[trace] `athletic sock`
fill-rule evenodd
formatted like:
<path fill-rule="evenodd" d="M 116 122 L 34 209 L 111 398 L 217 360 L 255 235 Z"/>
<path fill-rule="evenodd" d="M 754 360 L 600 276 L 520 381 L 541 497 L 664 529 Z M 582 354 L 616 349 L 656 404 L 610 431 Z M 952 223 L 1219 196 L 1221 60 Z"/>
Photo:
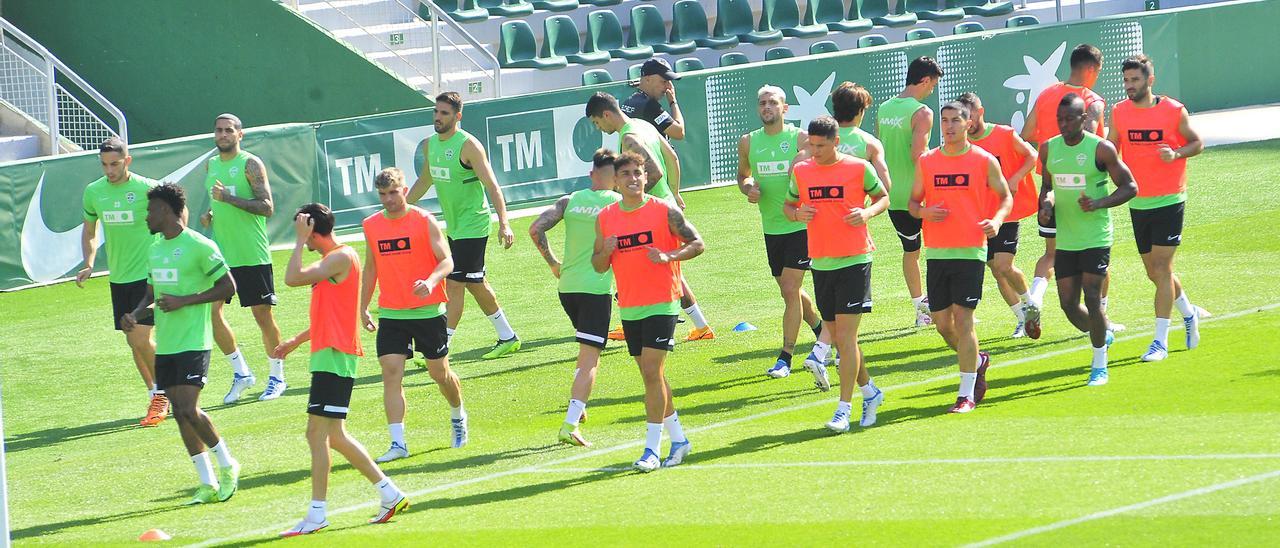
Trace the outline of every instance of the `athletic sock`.
<path fill-rule="evenodd" d="M 403 494 L 389 477 L 384 476 L 381 480 L 375 483 L 375 486 L 379 492 L 381 500 L 384 504 L 393 502 Z"/>
<path fill-rule="evenodd" d="M 837 412 L 843 412 L 847 414 L 851 414 L 852 406 L 851 402 L 839 401 L 838 406 Z"/>
<path fill-rule="evenodd" d="M 782 350 L 779 354 L 778 360 L 783 361 L 790 367 L 792 362 L 792 357 L 793 357 L 791 353 Z"/>
<path fill-rule="evenodd" d="M 1030 290 L 1019 295 L 1019 297 L 1022 303 L 1027 303 L 1032 301 L 1033 297 Z"/>
<path fill-rule="evenodd" d="M 860 387 L 860 388 L 863 399 L 870 399 L 876 396 L 878 390 L 872 381 L 867 384 Z"/>
<path fill-rule="evenodd" d="M 911 299 L 914 307 L 918 312 L 923 313 L 927 313 L 926 309 L 925 302 L 926 297 L 923 295 L 919 297 L 914 297 Z"/>
<path fill-rule="evenodd" d="M 213 454 L 217 461 L 220 467 L 228 467 L 233 465 L 236 461 L 231 455 L 228 448 L 227 448 L 224 440 L 220 439 L 216 445 L 209 447 L 209 452 Z"/>
<path fill-rule="evenodd" d="M 960 377 L 959 396 L 974 401 L 974 389 L 977 378 L 977 372 L 969 373 L 961 372 Z"/>
<path fill-rule="evenodd" d="M 1174 302 L 1184 318 L 1190 317 L 1196 315 L 1197 312 L 1195 308 L 1189 300 L 1183 291 L 1175 300 Z"/>
<path fill-rule="evenodd" d="M 447 342 L 447 344 L 451 344 L 452 337 L 453 337 L 456 331 L 456 329 L 452 328 L 446 328 Z"/>
<path fill-rule="evenodd" d="M 815 342 L 811 352 L 818 361 L 825 364 L 830 352 L 831 348 L 830 344 L 819 341 Z"/>
<path fill-rule="evenodd" d="M 663 423 L 646 423 L 646 437 L 645 448 L 657 455 L 660 444 L 663 427 Z"/>
<path fill-rule="evenodd" d="M 407 447 L 405 439 L 405 427 L 404 423 L 389 423 L 388 427 L 391 439 L 393 444 L 397 444 L 403 447 Z"/>
<path fill-rule="evenodd" d="M 1167 348 L 1168 344 L 1168 333 L 1170 326 L 1170 319 L 1166 318 L 1156 318 L 1155 323 L 1155 333 L 1154 340 L 1159 342 Z"/>
<path fill-rule="evenodd" d="M 226 357 L 232 366 L 236 375 L 241 376 L 249 376 L 252 374 L 241 352 L 238 348 L 230 354 L 227 354 Z"/>
<path fill-rule="evenodd" d="M 284 380 L 284 359 L 270 358 L 269 361 L 270 376 L 282 381 Z"/>
<path fill-rule="evenodd" d="M 458 407 L 451 407 L 451 418 L 455 420 L 464 419 L 467 417 L 466 411 L 461 403 Z"/>
<path fill-rule="evenodd" d="M 1042 305 L 1044 296 L 1048 286 L 1048 279 L 1044 277 L 1034 277 L 1028 293 L 1030 294 L 1037 306 Z"/>
<path fill-rule="evenodd" d="M 1026 318 L 1022 303 L 1018 303 L 1010 306 L 1010 308 L 1018 322 L 1024 322 Z"/>
<path fill-rule="evenodd" d="M 326 518 L 326 509 L 327 503 L 323 500 L 312 500 L 308 509 L 306 516 L 306 521 L 313 523 L 323 523 Z"/>
<path fill-rule="evenodd" d="M 1100 298 L 1100 306 L 1102 311 L 1105 312 L 1107 309 L 1108 302 L 1108 298 L 1104 296 Z"/>
<path fill-rule="evenodd" d="M 692 306 L 683 309 L 684 311 L 693 322 L 695 327 L 699 329 L 706 328 L 708 324 L 703 315 L 698 304 L 694 303 Z"/>
<path fill-rule="evenodd" d="M 494 314 L 487 316 L 493 324 L 498 336 L 499 340 L 506 341 L 516 337 L 516 334 L 509 324 L 502 310 L 498 309 Z"/>
<path fill-rule="evenodd" d="M 672 414 L 664 419 L 663 424 L 667 432 L 670 439 L 673 443 L 682 443 L 688 441 L 685 435 L 677 413 L 673 412 Z"/>
<path fill-rule="evenodd" d="M 1106 369 L 1108 360 L 1107 353 L 1107 347 L 1105 345 L 1101 347 L 1094 347 L 1093 349 L 1092 368 L 1097 369 Z"/>
<path fill-rule="evenodd" d="M 578 425 L 585 410 L 586 406 L 585 402 L 575 399 L 570 399 L 565 421 L 566 423 L 574 426 Z"/>
<path fill-rule="evenodd" d="M 820 320 L 816 325 L 811 328 L 815 336 L 815 338 L 820 337 L 823 325 L 823 324 Z"/>
<path fill-rule="evenodd" d="M 219 484 L 213 471 L 207 452 L 203 452 L 190 457 L 195 467 L 201 483 L 207 485 L 217 488 Z"/>
<path fill-rule="evenodd" d="M 158 395 L 163 396 L 166 394 L 165 390 L 159 389 L 158 384 L 153 384 L 153 390 L 151 391 L 151 395 L 154 396 Z"/>

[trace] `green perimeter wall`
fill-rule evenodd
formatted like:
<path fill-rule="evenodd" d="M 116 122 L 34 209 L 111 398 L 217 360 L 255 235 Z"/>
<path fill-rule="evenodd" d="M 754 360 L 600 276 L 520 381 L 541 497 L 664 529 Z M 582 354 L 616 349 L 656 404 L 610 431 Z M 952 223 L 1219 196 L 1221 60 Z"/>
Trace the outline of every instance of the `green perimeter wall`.
<path fill-rule="evenodd" d="M 430 106 L 430 100 L 288 9 L 270 0 L 4 0 L 0 5 L 0 15 L 36 39 L 125 112 L 132 142 L 146 142 L 208 132 L 217 113 L 235 112 L 250 126 L 330 119 Z"/>
<path fill-rule="evenodd" d="M 1126 56 L 1145 51 L 1157 64 L 1157 92 L 1179 97 L 1193 112 L 1277 101 L 1280 94 L 1280 37 L 1261 28 L 1280 17 L 1280 0 L 1263 0 L 1108 18 L 1094 21 L 1005 30 L 769 63 L 689 73 L 677 83 L 687 124 L 685 141 L 675 143 L 682 165 L 684 189 L 734 181 L 738 136 L 757 127 L 756 90 L 765 83 L 779 85 L 788 92 L 790 122 L 800 124 L 830 110 L 827 96 L 836 83 L 850 79 L 868 87 L 878 102 L 896 94 L 902 85 L 908 59 L 921 55 L 935 56 L 946 71 L 935 96 L 925 101 L 932 106 L 969 90 L 982 96 L 988 121 L 1019 125 L 1040 89 L 1067 76 L 1069 49 L 1079 42 L 1091 42 L 1104 50 L 1104 69 L 1097 88 L 1111 106 L 1124 98 L 1118 65 Z M 338 213 L 339 228 L 355 228 L 361 218 L 379 209 L 372 178 L 381 168 L 396 165 L 414 180 L 422 164 L 420 142 L 433 133 L 429 108 L 388 114 L 248 130 L 244 147 L 264 157 L 280 214 L 269 220 L 269 232 L 276 243 L 288 241 L 290 212 L 306 201 L 326 202 Z M 586 176 L 592 151 L 601 146 L 616 147 L 617 136 L 602 136 L 584 116 L 584 104 L 592 92 L 601 90 L 623 97 L 633 91 L 622 83 L 471 103 L 464 110 L 463 127 L 483 143 L 511 207 L 531 207 L 590 184 Z M 102 175 L 95 153 L 80 154 L 0 165 L 0 289 L 59 279 L 75 271 L 79 256 L 80 195 L 87 184 Z M 189 191 L 193 211 L 202 212 L 208 200 L 199 166 L 214 150 L 209 134 L 133 147 L 134 170 L 146 176 L 181 182 Z M 420 205 L 436 209 L 432 191 Z M 864 128 L 874 131 L 872 111 Z M 98 267 L 105 267 L 105 254 L 100 253 Z M 752 216 L 744 227 L 759 222 Z"/>

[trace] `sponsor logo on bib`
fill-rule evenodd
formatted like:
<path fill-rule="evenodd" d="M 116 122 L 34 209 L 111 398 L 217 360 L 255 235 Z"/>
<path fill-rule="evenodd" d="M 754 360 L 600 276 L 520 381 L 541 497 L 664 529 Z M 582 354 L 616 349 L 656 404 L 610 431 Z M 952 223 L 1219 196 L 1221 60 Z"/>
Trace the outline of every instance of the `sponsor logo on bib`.
<path fill-rule="evenodd" d="M 410 238 L 405 237 L 403 238 L 397 238 L 382 240 L 378 240 L 377 244 L 379 253 L 383 255 L 399 254 L 409 252 L 411 248 Z"/>
<path fill-rule="evenodd" d="M 618 235 L 617 249 L 621 251 L 649 246 L 653 244 L 653 236 L 652 231 L 644 231 L 625 235 Z"/>
<path fill-rule="evenodd" d="M 152 279 L 157 283 L 177 283 L 179 279 L 178 269 L 172 268 L 158 268 L 152 270 Z"/>
<path fill-rule="evenodd" d="M 451 172 L 450 168 L 446 167 L 430 166 L 429 172 L 431 177 L 434 179 L 449 179 L 451 176 Z"/>
<path fill-rule="evenodd" d="M 833 185 L 835 186 L 817 186 L 809 187 L 807 191 L 809 200 L 814 201 L 822 201 L 843 200 L 845 196 L 845 190 L 843 186 Z"/>
<path fill-rule="evenodd" d="M 1084 175 L 1080 174 L 1057 174 L 1053 174 L 1055 188 L 1066 190 L 1084 190 L 1086 183 Z"/>
<path fill-rule="evenodd" d="M 102 220 L 105 224 L 132 224 L 134 221 L 134 212 L 130 210 L 108 210 L 110 211 L 103 211 Z"/>
<path fill-rule="evenodd" d="M 790 166 L 790 162 L 785 160 L 779 161 L 765 161 L 756 163 L 756 172 L 760 175 L 766 176 L 779 175 L 787 175 Z"/>
<path fill-rule="evenodd" d="M 970 176 L 967 174 L 934 174 L 934 187 L 939 189 L 954 188 L 967 188 L 970 183 Z"/>
<path fill-rule="evenodd" d="M 1137 143 L 1158 143 L 1163 141 L 1163 129 L 1131 129 L 1127 131 L 1127 137 L 1130 142 Z"/>

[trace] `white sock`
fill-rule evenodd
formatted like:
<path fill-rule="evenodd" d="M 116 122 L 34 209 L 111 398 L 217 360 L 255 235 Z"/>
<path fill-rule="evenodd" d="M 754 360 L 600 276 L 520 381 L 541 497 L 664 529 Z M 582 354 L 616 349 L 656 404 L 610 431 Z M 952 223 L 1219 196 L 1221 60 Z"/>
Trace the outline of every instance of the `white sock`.
<path fill-rule="evenodd" d="M 451 407 L 451 419 L 466 419 L 467 415 L 463 406 L 461 404 L 457 407 Z"/>
<path fill-rule="evenodd" d="M 586 407 L 586 403 L 576 399 L 570 399 L 568 407 L 565 422 L 572 425 L 577 426 Z"/>
<path fill-rule="evenodd" d="M 672 414 L 664 419 L 663 424 L 667 432 L 670 439 L 673 443 L 681 443 L 688 440 L 684 434 L 683 429 L 679 421 L 677 412 L 673 412 Z"/>
<path fill-rule="evenodd" d="M 243 376 L 248 376 L 252 374 L 241 352 L 238 348 L 230 354 L 227 354 L 226 357 L 232 366 L 236 375 Z"/>
<path fill-rule="evenodd" d="M 1024 303 L 1032 302 L 1033 297 L 1030 290 L 1026 292 L 1019 295 L 1020 300 Z"/>
<path fill-rule="evenodd" d="M 695 327 L 699 329 L 705 328 L 708 324 L 703 315 L 698 304 L 694 303 L 691 307 L 683 309 L 692 321 Z"/>
<path fill-rule="evenodd" d="M 1010 308 L 1018 322 L 1024 322 L 1026 318 L 1025 319 L 1025 314 L 1022 303 L 1018 303 L 1010 306 Z"/>
<path fill-rule="evenodd" d="M 151 393 L 152 396 L 159 395 L 165 395 L 165 390 L 161 389 L 159 389 L 158 384 L 154 384 Z"/>
<path fill-rule="evenodd" d="M 190 457 L 195 467 L 200 480 L 202 484 L 209 485 L 217 488 L 219 485 L 211 465 L 207 451 Z"/>
<path fill-rule="evenodd" d="M 1184 291 L 1176 298 L 1174 303 L 1182 314 L 1184 318 L 1190 317 L 1196 315 L 1196 311 L 1195 308 L 1189 300 Z"/>
<path fill-rule="evenodd" d="M 233 465 L 236 461 L 231 455 L 228 448 L 227 448 L 224 440 L 220 439 L 216 445 L 209 447 L 209 452 L 213 454 L 217 461 L 220 467 L 228 467 Z"/>
<path fill-rule="evenodd" d="M 326 518 L 326 501 L 320 500 L 312 500 L 308 509 L 306 516 L 306 521 L 313 523 L 323 523 Z"/>
<path fill-rule="evenodd" d="M 1105 345 L 1101 347 L 1094 347 L 1093 349 L 1092 368 L 1097 369 L 1106 369 L 1108 361 L 1107 352 L 1107 348 Z"/>
<path fill-rule="evenodd" d="M 870 399 L 876 396 L 878 390 L 872 381 L 867 384 L 860 387 L 861 392 L 863 399 Z"/>
<path fill-rule="evenodd" d="M 500 309 L 488 317 L 493 324 L 498 336 L 499 340 L 506 341 L 517 336 L 509 324 L 502 310 Z"/>
<path fill-rule="evenodd" d="M 1156 318 L 1155 323 L 1155 335 L 1154 339 L 1159 342 L 1167 348 L 1168 344 L 1168 333 L 1170 326 L 1170 319 L 1166 318 Z"/>
<path fill-rule="evenodd" d="M 656 455 L 660 446 L 663 423 L 646 423 L 646 440 L 645 447 Z"/>
<path fill-rule="evenodd" d="M 919 297 L 914 297 L 911 299 L 915 308 L 919 312 L 923 312 L 925 308 L 925 301 L 926 297 L 923 295 Z"/>
<path fill-rule="evenodd" d="M 1041 306 L 1048 286 L 1048 279 L 1043 277 L 1034 277 L 1030 289 L 1028 293 L 1030 294 L 1037 306 Z"/>
<path fill-rule="evenodd" d="M 378 489 L 381 500 L 384 503 L 390 503 L 401 497 L 402 493 L 390 478 L 385 476 L 379 482 L 375 483 L 375 487 Z"/>
<path fill-rule="evenodd" d="M 449 344 L 451 344 L 452 337 L 453 337 L 456 331 L 456 329 L 452 328 L 446 328 L 447 342 Z"/>
<path fill-rule="evenodd" d="M 825 363 L 829 355 L 831 348 L 830 344 L 819 341 L 814 343 L 812 349 L 812 353 L 818 361 Z"/>
<path fill-rule="evenodd" d="M 1107 309 L 1108 302 L 1108 298 L 1104 296 L 1100 298 L 1100 305 L 1101 309 L 1105 312 Z"/>
<path fill-rule="evenodd" d="M 851 414 L 852 407 L 851 402 L 839 401 L 838 406 L 837 412 L 843 412 L 847 414 Z"/>
<path fill-rule="evenodd" d="M 977 372 L 969 373 L 961 372 L 960 375 L 959 396 L 970 400 L 974 400 L 974 389 L 977 378 Z"/>
<path fill-rule="evenodd" d="M 393 444 L 398 444 L 403 447 L 407 447 L 405 440 L 405 428 L 404 423 L 389 423 L 388 427 L 391 439 Z"/>
<path fill-rule="evenodd" d="M 283 381 L 284 379 L 284 359 L 269 358 L 269 363 L 270 371 L 269 375 Z"/>

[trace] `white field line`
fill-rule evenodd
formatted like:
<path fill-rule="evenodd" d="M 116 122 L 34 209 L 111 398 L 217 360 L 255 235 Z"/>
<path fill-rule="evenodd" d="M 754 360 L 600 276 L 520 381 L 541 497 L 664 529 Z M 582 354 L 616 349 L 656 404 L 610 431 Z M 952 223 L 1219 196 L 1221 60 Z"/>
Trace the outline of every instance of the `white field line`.
<path fill-rule="evenodd" d="M 547 462 L 487 474 L 473 478 L 451 482 L 406 492 L 406 496 L 412 499 L 435 493 L 506 477 L 534 472 L 547 468 L 593 458 L 598 456 L 643 446 L 644 440 L 638 439 L 634 441 L 587 451 Z M 776 415 L 832 404 L 828 397 L 820 400 L 802 403 L 686 429 L 686 434 L 695 434 L 706 431 L 719 429 Z M 272 526 L 205 541 L 195 544 L 200 547 L 227 543 L 237 539 L 260 536 L 278 532 L 294 525 L 295 521 L 282 521 Z M 1072 347 L 1003 362 L 993 360 L 991 368 L 1008 367 L 1081 351 L 1081 347 Z M 1235 312 L 1217 315 L 1201 320 L 1201 323 L 1215 322 L 1280 308 L 1280 301 Z M 939 375 L 930 378 L 880 388 L 885 392 L 894 391 L 950 379 L 958 378 L 958 372 Z M 378 503 L 368 502 L 329 510 L 328 514 L 332 516 L 362 510 L 371 510 L 377 507 Z M 1147 332 L 1139 333 L 1135 331 L 1128 335 L 1117 338 L 1117 342 L 1150 336 Z"/>
<path fill-rule="evenodd" d="M 746 463 L 685 464 L 671 470 L 679 470 L 765 469 L 770 468 L 814 468 L 861 466 L 953 465 L 960 464 L 1007 464 L 1076 462 L 1170 461 L 1225 460 L 1280 459 L 1280 452 L 1259 454 L 1212 454 L 1190 455 L 1098 455 L 1062 456 L 994 457 L 882 460 Z M 616 472 L 631 471 L 631 467 L 578 468 L 563 467 L 559 468 L 542 468 L 528 472 L 539 474 Z"/>
<path fill-rule="evenodd" d="M 966 545 L 966 548 L 979 548 L 1017 540 L 1034 535 L 1113 516 L 1154 506 L 1229 489 L 1280 477 L 1280 469 L 1269 472 L 1181 492 L 1125 506 L 1097 512 L 1083 516 L 1028 529 Z"/>

